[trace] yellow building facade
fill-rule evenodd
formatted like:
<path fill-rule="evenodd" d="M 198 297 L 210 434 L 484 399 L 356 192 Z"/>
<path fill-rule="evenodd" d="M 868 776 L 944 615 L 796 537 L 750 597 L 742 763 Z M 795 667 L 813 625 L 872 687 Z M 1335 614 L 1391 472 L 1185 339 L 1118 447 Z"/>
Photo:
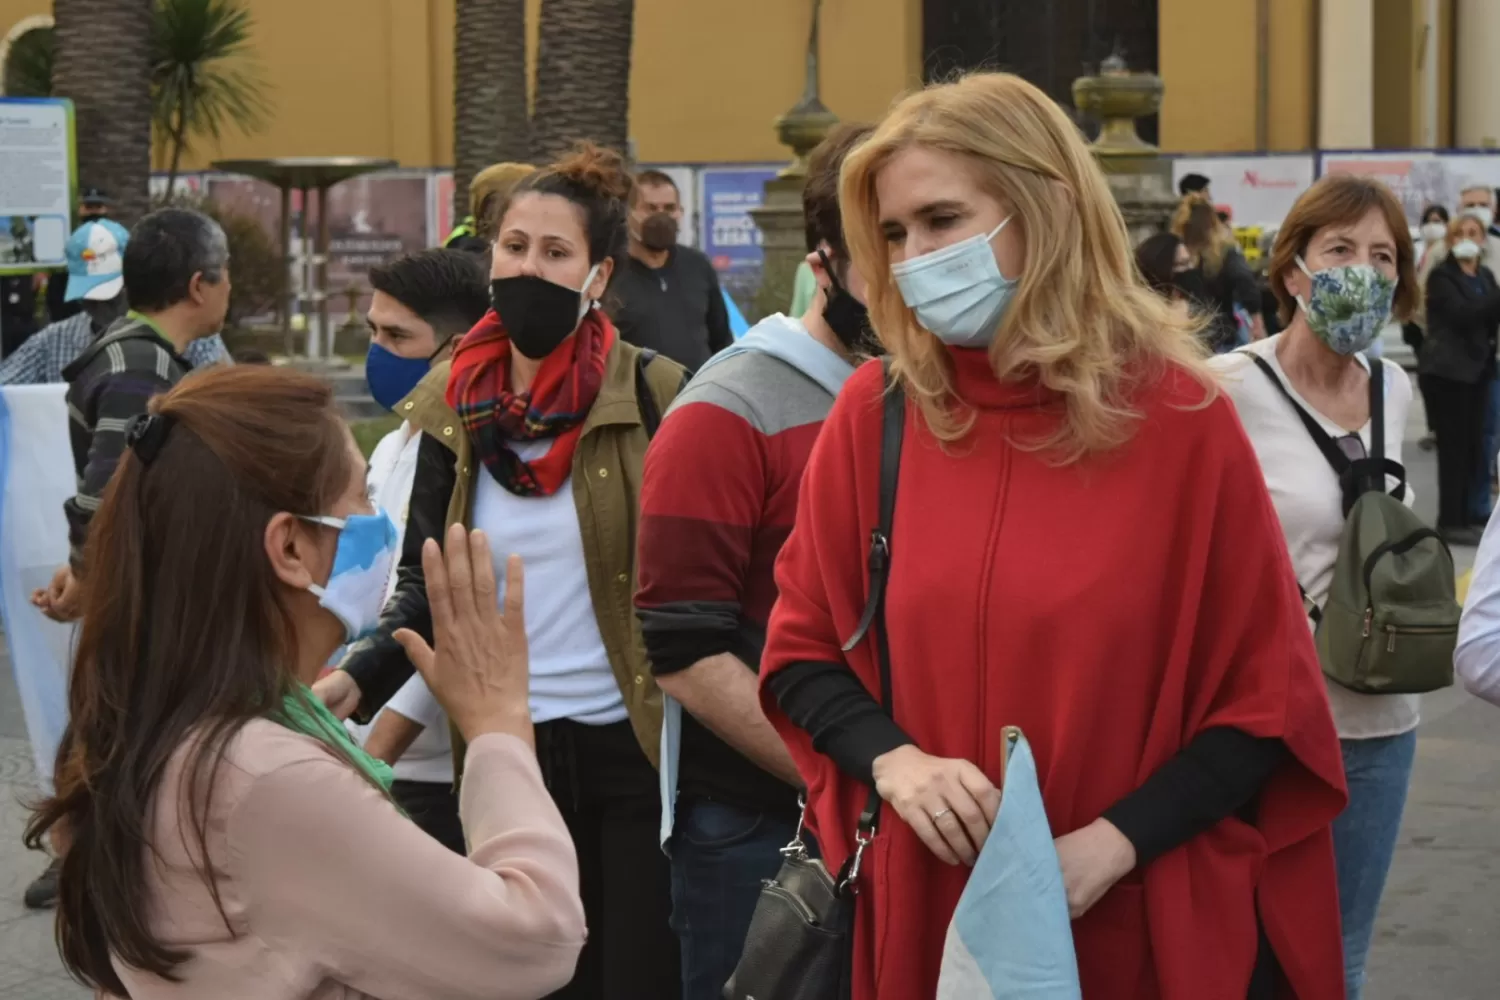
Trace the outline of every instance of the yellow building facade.
<path fill-rule="evenodd" d="M 1158 64 L 1167 89 L 1158 127 L 1163 148 L 1173 152 L 1247 152 L 1331 148 L 1478 147 L 1500 145 L 1500 9 L 1500 0 L 1158 0 Z M 184 166 L 195 170 L 218 158 L 335 155 L 390 157 L 407 167 L 445 166 L 451 162 L 454 0 L 254 0 L 255 49 L 274 109 L 266 128 L 252 136 L 228 133 L 221 146 L 201 148 Z M 786 158 L 770 125 L 801 93 L 810 0 L 636 0 L 630 127 L 639 161 L 659 163 L 766 162 Z M 821 51 L 823 100 L 844 119 L 873 120 L 923 78 L 922 0 L 824 0 Z M 0 36 L 46 21 L 50 0 L 0 0 Z M 528 28 L 534 61 L 539 0 L 528 0 Z"/>

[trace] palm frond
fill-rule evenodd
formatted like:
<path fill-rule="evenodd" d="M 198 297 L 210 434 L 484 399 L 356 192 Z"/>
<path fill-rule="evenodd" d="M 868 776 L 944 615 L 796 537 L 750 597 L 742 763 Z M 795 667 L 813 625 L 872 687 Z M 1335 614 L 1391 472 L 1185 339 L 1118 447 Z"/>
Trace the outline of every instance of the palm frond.
<path fill-rule="evenodd" d="M 53 66 L 55 51 L 55 39 L 52 27 L 36 27 L 15 38 L 6 57 L 4 68 L 4 91 L 7 96 L 20 97 L 47 97 L 53 94 Z"/>
<path fill-rule="evenodd" d="M 153 115 L 160 150 L 181 153 L 203 138 L 219 142 L 229 127 L 248 134 L 262 127 L 271 111 L 265 81 L 254 58 L 252 41 L 253 19 L 245 0 L 158 0 L 152 43 Z"/>

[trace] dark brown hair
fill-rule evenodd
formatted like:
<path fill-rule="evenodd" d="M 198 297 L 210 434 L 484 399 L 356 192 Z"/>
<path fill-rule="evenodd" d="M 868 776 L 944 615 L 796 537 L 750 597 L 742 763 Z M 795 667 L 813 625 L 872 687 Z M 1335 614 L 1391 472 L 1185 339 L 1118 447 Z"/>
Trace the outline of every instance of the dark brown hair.
<path fill-rule="evenodd" d="M 803 192 L 803 204 L 807 247 L 809 252 L 815 251 L 821 241 L 827 243 L 838 259 L 848 260 L 848 252 L 844 237 L 839 200 L 839 177 L 845 157 L 875 130 L 871 124 L 841 123 L 834 127 L 812 152 L 809 159 L 808 173 Z"/>
<path fill-rule="evenodd" d="M 669 174 L 657 169 L 649 168 L 638 172 L 635 176 L 629 199 L 631 205 L 635 203 L 636 194 L 640 188 L 648 186 L 656 187 L 663 186 L 670 186 L 680 200 L 681 194 L 676 182 Z"/>
<path fill-rule="evenodd" d="M 36 849 L 53 829 L 63 847 L 56 934 L 63 962 L 75 979 L 118 996 L 128 995 L 110 959 L 167 979 L 191 953 L 162 943 L 151 931 L 147 868 L 153 853 L 153 806 L 169 761 L 189 743 L 180 792 L 202 874 L 223 916 L 215 878 L 206 863 L 206 829 L 217 771 L 230 739 L 250 720 L 268 714 L 290 690 L 298 651 L 284 591 L 264 552 L 264 529 L 274 513 L 324 514 L 347 488 L 352 474 L 348 437 L 327 382 L 280 367 L 238 366 L 207 369 L 150 402 L 149 410 L 172 421 L 159 451 L 148 465 L 127 449 L 90 527 L 85 557 L 82 624 L 69 691 L 70 718 L 57 755 L 54 796 L 40 804 L 26 829 L 26 843 Z"/>
<path fill-rule="evenodd" d="M 1335 174 L 1322 177 L 1300 196 L 1283 222 L 1277 236 L 1267 272 L 1271 288 L 1279 303 L 1278 314 L 1283 324 L 1290 323 L 1297 309 L 1296 300 L 1285 284 L 1285 279 L 1297 266 L 1296 257 L 1303 256 L 1316 233 L 1328 226 L 1356 224 L 1373 208 L 1381 211 L 1392 233 L 1397 254 L 1397 283 L 1391 313 L 1398 320 L 1405 321 L 1418 303 L 1420 292 L 1414 266 L 1414 250 L 1404 210 L 1392 192 L 1380 181 L 1356 175 Z"/>
<path fill-rule="evenodd" d="M 1183 240 L 1169 232 L 1158 232 L 1148 237 L 1137 246 L 1135 253 L 1136 264 L 1147 284 L 1155 291 L 1168 298 L 1174 298 L 1175 286 L 1176 253 Z"/>
<path fill-rule="evenodd" d="M 632 191 L 632 182 L 621 153 L 581 140 L 562 159 L 522 178 L 496 214 L 496 229 L 500 229 L 509 206 L 525 194 L 534 193 L 557 195 L 573 203 L 582 214 L 583 229 L 588 239 L 589 264 L 596 264 L 607 258 L 613 259 L 617 273 L 628 251 L 628 239 L 626 202 Z"/>

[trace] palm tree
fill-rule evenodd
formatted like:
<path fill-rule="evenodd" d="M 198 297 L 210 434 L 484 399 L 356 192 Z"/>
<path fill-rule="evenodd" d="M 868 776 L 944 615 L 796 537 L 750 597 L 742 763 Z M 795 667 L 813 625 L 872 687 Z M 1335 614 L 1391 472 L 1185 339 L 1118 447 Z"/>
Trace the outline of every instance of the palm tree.
<path fill-rule="evenodd" d="M 454 218 L 461 219 L 467 212 L 469 185 L 475 173 L 492 164 L 505 161 L 526 162 L 530 157 L 530 133 L 528 116 L 525 14 L 526 0 L 457 0 L 455 38 Z"/>
<path fill-rule="evenodd" d="M 4 67 L 4 94 L 15 97 L 52 97 L 55 53 L 55 40 L 52 27 L 35 27 L 14 39 L 6 55 Z"/>
<path fill-rule="evenodd" d="M 546 0 L 542 3 L 533 128 L 533 152 L 542 162 L 557 157 L 578 139 L 586 139 L 625 152 L 628 135 L 629 86 L 634 0 Z"/>
<path fill-rule="evenodd" d="M 151 142 L 151 51 L 153 0 L 53 0 L 55 43 L 54 92 L 74 101 L 78 168 L 80 185 L 104 187 L 115 200 L 112 215 L 129 227 L 148 206 Z"/>
<path fill-rule="evenodd" d="M 253 21 L 248 8 L 239 0 L 159 0 L 152 40 L 151 78 L 153 95 L 153 117 L 158 140 L 168 159 L 167 190 L 170 196 L 183 156 L 196 138 L 220 139 L 227 124 L 247 133 L 260 128 L 269 110 L 262 78 L 250 56 Z"/>

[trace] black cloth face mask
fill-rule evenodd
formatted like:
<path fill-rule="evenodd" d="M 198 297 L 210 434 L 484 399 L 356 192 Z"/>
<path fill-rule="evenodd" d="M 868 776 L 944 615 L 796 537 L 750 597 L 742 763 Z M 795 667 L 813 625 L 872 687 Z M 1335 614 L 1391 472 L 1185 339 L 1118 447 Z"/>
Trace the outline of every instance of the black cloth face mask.
<path fill-rule="evenodd" d="M 675 246 L 677 242 L 679 226 L 677 220 L 670 213 L 660 212 L 648 216 L 641 224 L 640 242 L 648 249 L 657 252 L 668 250 Z"/>
<path fill-rule="evenodd" d="M 830 287 L 827 292 L 823 318 L 843 346 L 854 355 L 874 357 L 883 353 L 883 348 L 870 326 L 868 309 L 841 285 L 826 254 L 819 249 L 819 258 L 830 281 Z"/>
<path fill-rule="evenodd" d="M 537 276 L 522 275 L 492 280 L 491 285 L 492 304 L 515 350 L 527 358 L 538 360 L 546 358 L 577 328 L 584 312 L 582 293 Z M 595 272 L 591 270 L 585 288 Z"/>

